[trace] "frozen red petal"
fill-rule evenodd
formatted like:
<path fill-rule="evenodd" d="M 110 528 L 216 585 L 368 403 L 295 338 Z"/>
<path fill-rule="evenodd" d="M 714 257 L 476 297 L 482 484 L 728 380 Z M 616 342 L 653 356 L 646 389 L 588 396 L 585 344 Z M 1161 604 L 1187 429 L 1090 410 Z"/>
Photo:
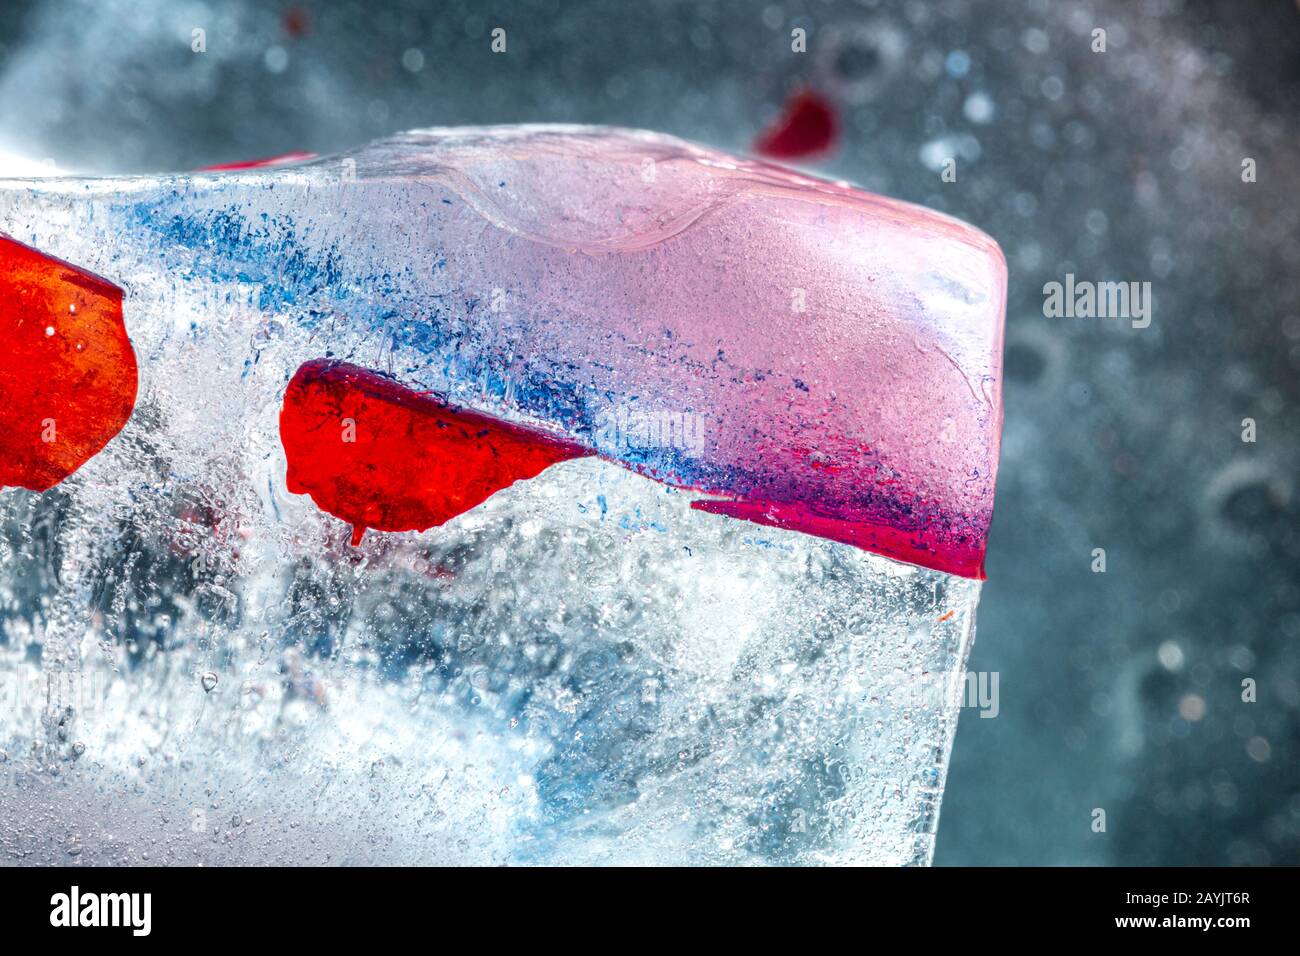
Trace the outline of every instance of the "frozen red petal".
<path fill-rule="evenodd" d="M 0 486 L 17 486 L 40 492 L 53 487 L 92 458 L 122 429 L 132 413 L 137 391 L 137 364 L 123 321 L 123 291 L 103 278 L 0 235 L 0 327 L 4 332 L 4 347 L 0 351 Z"/>
<path fill-rule="evenodd" d="M 454 407 L 431 395 L 414 391 L 374 372 L 339 361 L 315 360 L 301 365 L 287 388 L 280 417 L 280 432 L 288 463 L 287 486 L 292 493 L 309 495 L 321 509 L 353 525 L 353 544 L 359 543 L 365 530 L 396 531 L 424 530 L 444 523 L 517 481 L 532 478 L 552 464 L 592 453 L 575 443 L 473 411 Z"/>
<path fill-rule="evenodd" d="M 269 157 L 244 161 L 240 161 L 203 167 L 198 171 L 207 172 L 232 171 L 282 167 L 309 161 L 315 158 L 317 154 L 303 151 L 296 151 Z"/>

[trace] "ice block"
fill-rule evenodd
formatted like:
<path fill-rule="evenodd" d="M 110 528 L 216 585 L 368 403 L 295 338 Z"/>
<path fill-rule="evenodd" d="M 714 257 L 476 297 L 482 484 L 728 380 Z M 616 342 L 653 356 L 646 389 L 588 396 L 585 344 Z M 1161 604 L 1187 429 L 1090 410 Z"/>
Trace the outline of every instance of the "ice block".
<path fill-rule="evenodd" d="M 14 346 L 0 353 L 0 525 L 0 753 L 0 842 L 27 863 L 920 864 L 929 862 L 975 622 L 998 456 L 1004 263 L 994 242 L 973 228 L 920 208 L 654 134 L 579 126 L 416 131 L 340 156 L 170 176 L 0 181 L 0 325 Z"/>

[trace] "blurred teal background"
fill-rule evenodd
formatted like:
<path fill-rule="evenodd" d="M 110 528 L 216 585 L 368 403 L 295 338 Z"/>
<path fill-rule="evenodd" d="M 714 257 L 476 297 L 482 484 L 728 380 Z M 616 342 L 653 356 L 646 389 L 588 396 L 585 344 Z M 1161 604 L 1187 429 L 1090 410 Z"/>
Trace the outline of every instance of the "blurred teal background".
<path fill-rule="evenodd" d="M 792 91 L 810 86 L 835 105 L 843 131 L 836 153 L 808 168 L 963 217 L 998 238 L 1009 260 L 1004 447 L 991 551 L 972 670 L 999 673 L 1000 713 L 992 720 L 968 710 L 960 725 L 940 830 L 937 864 L 1279 864 L 1300 862 L 1300 525 L 1296 495 L 1300 385 L 1300 11 L 1291 0 L 1091 0 L 930 0 L 751 3 L 624 2 L 272 3 L 97 0 L 93 3 L 7 4 L 0 26 L 0 172 L 48 167 L 99 172 L 174 170 L 303 150 L 326 153 L 412 126 L 538 121 L 605 123 L 652 128 L 744 152 Z M 1072 273 L 1083 279 L 1151 282 L 1156 304 L 1152 326 L 1043 317 L 1043 285 Z M 507 30 L 507 54 L 490 53 L 490 30 Z M 944 158 L 957 157 L 957 182 L 940 180 Z M 807 31 L 807 53 L 790 51 L 794 28 Z M 1106 549 L 1107 572 L 1092 573 L 1093 549 Z M 1242 182 L 1242 159 L 1255 159 L 1257 182 Z M 1245 417 L 1256 420 L 1257 442 L 1240 440 Z M 1258 701 L 1241 701 L 1242 680 L 1256 681 Z M 1092 832 L 1094 808 L 1107 811 L 1106 833 Z M 1094 52 L 1094 30 L 1106 30 L 1106 52 Z M 192 51 L 198 28 L 207 51 Z"/>

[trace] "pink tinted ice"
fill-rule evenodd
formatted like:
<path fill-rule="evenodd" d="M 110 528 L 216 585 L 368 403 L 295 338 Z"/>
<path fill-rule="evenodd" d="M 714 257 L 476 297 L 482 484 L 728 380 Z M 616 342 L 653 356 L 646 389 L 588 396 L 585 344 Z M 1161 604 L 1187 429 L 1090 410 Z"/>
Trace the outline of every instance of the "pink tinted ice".
<path fill-rule="evenodd" d="M 480 214 L 517 239 L 465 251 L 467 272 L 482 255 L 484 278 L 519 276 L 521 292 L 486 334 L 509 340 L 518 352 L 564 356 L 578 364 L 565 375 L 592 396 L 613 396 L 604 418 L 635 408 L 637 422 L 662 422 L 660 444 L 680 421 L 699 431 L 676 451 L 631 455 L 615 428 L 597 432 L 597 449 L 666 481 L 708 492 L 696 508 L 819 535 L 920 565 L 969 577 L 982 577 L 998 457 L 1002 413 L 1000 383 L 1006 266 L 997 244 L 980 230 L 932 211 L 649 133 L 551 128 L 425 132 L 391 144 L 395 157 L 415 142 L 428 147 L 449 182 Z M 408 172 L 397 161 L 375 171 L 385 176 Z"/>
<path fill-rule="evenodd" d="M 299 166 L 127 181 L 68 182 L 39 194 L 40 202 L 92 204 L 73 233 L 53 214 L 34 213 L 25 241 L 51 252 L 113 248 L 104 270 L 136 284 L 193 282 L 200 301 L 214 288 L 244 290 L 259 312 L 311 335 L 323 354 L 368 366 L 376 355 L 400 383 L 491 414 L 550 430 L 656 479 L 701 493 L 698 509 L 822 536 L 941 571 L 981 578 L 994 492 L 1001 421 L 1000 372 L 1006 269 L 998 246 L 980 230 L 928 210 L 651 133 L 588 127 L 522 127 L 420 130 Z"/>

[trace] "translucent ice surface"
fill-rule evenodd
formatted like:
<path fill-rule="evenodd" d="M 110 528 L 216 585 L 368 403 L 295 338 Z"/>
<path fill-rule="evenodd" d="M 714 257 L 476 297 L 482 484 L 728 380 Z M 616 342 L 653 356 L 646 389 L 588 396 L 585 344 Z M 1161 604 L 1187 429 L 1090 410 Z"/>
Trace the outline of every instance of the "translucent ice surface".
<path fill-rule="evenodd" d="M 133 411 L 119 433 L 50 491 L 0 490 L 0 853 L 21 862 L 928 863 L 974 620 L 997 461 L 1004 264 L 993 242 L 972 228 L 920 209 L 649 134 L 569 128 L 424 131 L 297 167 L 183 177 L 0 182 L 0 233 L 117 285 L 140 380 Z M 419 410 L 432 401 L 463 440 L 532 434 L 567 450 L 426 530 L 368 534 L 352 548 L 353 529 L 286 477 L 285 391 L 305 363 L 336 360 L 392 378 L 394 407 Z M 81 326 L 17 295 L 6 318 L 40 318 L 52 342 L 80 354 Z M 339 455 L 363 454 L 378 432 L 338 406 Z"/>

